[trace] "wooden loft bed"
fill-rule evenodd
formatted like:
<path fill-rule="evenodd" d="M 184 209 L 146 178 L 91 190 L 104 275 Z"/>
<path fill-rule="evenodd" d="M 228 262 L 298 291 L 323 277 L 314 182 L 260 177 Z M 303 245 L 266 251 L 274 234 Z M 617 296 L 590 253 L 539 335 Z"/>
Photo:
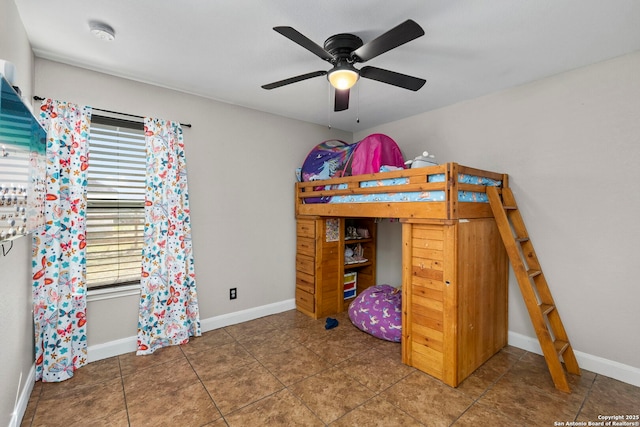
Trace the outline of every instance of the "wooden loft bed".
<path fill-rule="evenodd" d="M 402 221 L 402 317 L 402 361 L 455 387 L 494 354 L 507 344 L 508 274 L 508 259 L 489 203 L 458 200 L 464 194 L 486 195 L 486 185 L 466 183 L 465 175 L 493 181 L 499 189 L 508 186 L 508 175 L 464 166 L 453 162 L 437 166 L 296 183 L 297 252 L 296 257 L 296 304 L 299 311 L 316 318 L 327 316 L 346 309 L 349 304 L 342 299 L 345 237 L 341 228 L 337 241 L 328 241 L 328 224 L 339 223 L 343 229 L 348 219 L 370 218 L 369 224 L 376 224 L 371 218 L 393 218 Z M 379 201 L 356 203 L 333 203 L 335 198 L 367 195 L 374 198 L 411 193 L 420 199 L 423 195 L 438 194 L 437 201 Z M 375 263 L 363 275 L 369 286 L 375 285 Z M 331 197 L 330 203 L 304 203 L 308 198 Z M 371 232 L 373 241 L 371 250 L 375 259 L 375 228 Z M 386 185 L 387 180 L 404 181 L 398 185 Z M 437 174 L 439 183 L 432 180 Z"/>

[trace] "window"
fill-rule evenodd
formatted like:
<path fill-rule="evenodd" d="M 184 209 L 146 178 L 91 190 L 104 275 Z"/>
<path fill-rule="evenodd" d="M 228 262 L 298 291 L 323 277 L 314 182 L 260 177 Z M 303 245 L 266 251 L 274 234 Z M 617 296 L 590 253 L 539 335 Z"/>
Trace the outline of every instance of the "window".
<path fill-rule="evenodd" d="M 146 158 L 144 132 L 142 123 L 93 115 L 91 124 L 90 141 L 90 152 L 88 174 L 88 198 L 86 239 L 87 245 L 87 289 L 97 289 L 139 283 L 141 270 L 141 254 L 144 242 L 144 231 L 145 215 L 144 211 Z"/>

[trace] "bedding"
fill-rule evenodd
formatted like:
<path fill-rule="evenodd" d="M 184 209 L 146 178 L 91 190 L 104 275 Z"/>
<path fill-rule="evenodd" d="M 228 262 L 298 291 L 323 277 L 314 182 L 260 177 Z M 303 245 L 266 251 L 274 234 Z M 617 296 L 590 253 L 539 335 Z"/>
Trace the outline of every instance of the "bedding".
<path fill-rule="evenodd" d="M 358 203 L 381 202 L 418 202 L 445 201 L 445 191 L 421 191 L 419 192 L 389 193 L 378 193 L 370 194 L 333 196 L 324 198 L 324 202 L 333 203 Z M 501 186 L 503 182 L 489 178 L 463 174 L 458 174 L 458 183 L 488 186 Z M 407 184 L 409 182 L 407 178 L 392 178 L 386 179 L 367 181 L 361 183 L 360 188 L 367 188 L 383 186 L 390 186 Z M 467 191 L 458 191 L 458 201 L 465 202 L 471 202 L 488 203 L 487 193 Z M 445 174 L 428 175 L 428 182 L 445 182 Z M 325 189 L 346 189 L 348 184 L 340 184 L 338 185 L 325 187 Z M 383 167 L 379 172 L 385 172 L 389 170 Z M 306 203 L 314 203 L 307 199 Z"/>

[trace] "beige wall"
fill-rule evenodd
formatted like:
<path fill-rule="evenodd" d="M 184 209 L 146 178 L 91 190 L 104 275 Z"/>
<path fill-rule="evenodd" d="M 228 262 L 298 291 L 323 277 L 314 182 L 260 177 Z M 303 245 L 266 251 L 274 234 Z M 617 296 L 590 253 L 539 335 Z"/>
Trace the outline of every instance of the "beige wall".
<path fill-rule="evenodd" d="M 32 95 L 33 79 L 33 72 L 34 56 L 24 28 L 15 4 L 12 0 L 5 0 L 0 3 L 0 59 L 8 61 L 14 64 L 15 68 L 15 80 L 14 84 L 20 87 L 23 96 L 27 99 L 30 99 Z"/>
<path fill-rule="evenodd" d="M 426 149 L 435 154 L 440 162 L 454 161 L 466 165 L 509 173 L 511 185 L 574 348 L 578 351 L 640 369 L 640 337 L 638 333 L 640 290 L 637 274 L 640 200 L 637 184 L 640 178 L 640 52 L 622 57 L 371 129 L 354 134 L 355 141 L 373 132 L 387 133 L 397 141 L 407 158 L 412 158 Z M 509 330 L 535 339 L 517 283 L 511 276 Z M 386 276 L 399 281 L 401 260 L 398 251 L 378 263 L 386 267 Z M 380 237 L 400 244 L 399 227 L 382 224 Z"/>
<path fill-rule="evenodd" d="M 0 425 L 9 425 L 17 400 L 23 399 L 22 403 L 26 406 L 26 401 L 33 386 L 33 379 L 30 375 L 34 359 L 32 323 L 32 302 L 30 265 L 31 241 L 30 237 L 22 237 L 9 242 L 1 242 L 8 254 L 4 257 L 0 251 L 0 291 L 3 295 L 0 299 L 0 343 Z"/>
<path fill-rule="evenodd" d="M 29 378 L 33 361 L 32 303 L 30 275 L 31 267 L 30 261 L 31 241 L 30 237 L 19 237 L 12 242 L 4 243 L 5 251 L 11 249 L 5 257 L 0 253 L 0 319 L 0 382 L 0 426 L 19 421 L 19 414 L 14 414 L 17 406 L 26 407 L 26 401 L 33 386 L 33 378 Z M 23 94 L 27 99 L 31 96 L 33 77 L 33 54 L 13 1 L 0 1 L 0 59 L 12 62 L 16 68 L 14 85 L 19 86 Z"/>
<path fill-rule="evenodd" d="M 193 128 L 183 128 L 187 160 L 195 262 L 201 320 L 293 299 L 295 278 L 295 238 L 293 192 L 295 172 L 313 146 L 329 138 L 351 139 L 352 134 L 239 107 L 45 60 L 36 59 L 36 95 L 112 110 L 171 119 L 193 124 Z M 119 339 L 136 336 L 138 298 L 131 296 L 117 299 L 90 302 L 88 306 L 88 342 L 90 347 Z M 238 298 L 230 302 L 228 290 L 233 287 L 238 288 Z"/>

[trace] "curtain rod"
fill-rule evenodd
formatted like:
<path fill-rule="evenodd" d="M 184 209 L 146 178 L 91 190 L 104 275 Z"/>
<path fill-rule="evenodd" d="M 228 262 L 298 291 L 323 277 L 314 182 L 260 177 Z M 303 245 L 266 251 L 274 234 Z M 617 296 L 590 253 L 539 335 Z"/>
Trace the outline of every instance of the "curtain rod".
<path fill-rule="evenodd" d="M 93 110 L 95 110 L 108 113 L 116 114 L 140 119 L 144 119 L 145 117 L 143 116 L 125 113 L 109 110 L 92 107 Z M 37 101 L 42 101 L 46 99 L 46 98 L 41 97 L 36 95 L 37 96 L 33 96 L 33 99 Z M 193 126 L 190 124 L 186 124 L 180 123 L 181 126 L 190 128 Z"/>

